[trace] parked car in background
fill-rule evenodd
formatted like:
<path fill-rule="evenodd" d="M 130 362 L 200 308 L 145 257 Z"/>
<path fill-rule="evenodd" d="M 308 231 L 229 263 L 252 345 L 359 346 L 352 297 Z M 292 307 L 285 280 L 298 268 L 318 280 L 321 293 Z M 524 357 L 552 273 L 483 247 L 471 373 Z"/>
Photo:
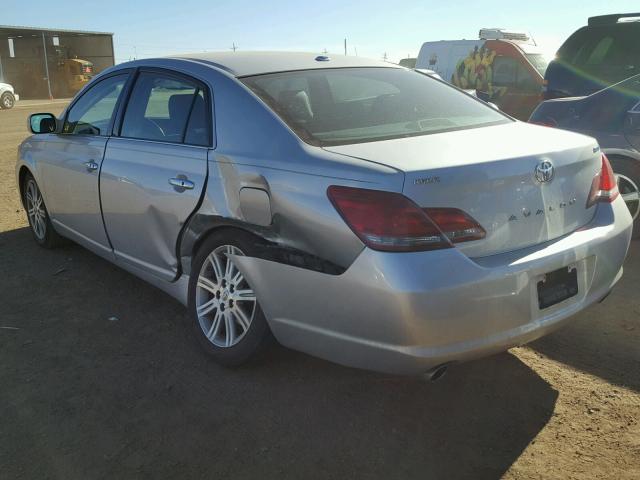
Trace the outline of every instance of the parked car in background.
<path fill-rule="evenodd" d="M 588 25 L 581 28 L 571 35 L 558 50 L 555 60 L 551 61 L 546 71 L 545 78 L 544 98 L 549 99 L 565 97 L 576 97 L 589 95 L 608 86 L 640 73 L 640 13 L 631 13 L 627 14 L 613 14 L 588 18 Z"/>
<path fill-rule="evenodd" d="M 444 79 L 465 90 L 473 89 L 477 91 L 478 97 L 495 104 L 503 111 L 521 120 L 527 120 L 533 110 L 541 100 L 541 91 L 547 62 L 528 34 L 500 29 L 481 29 L 479 35 L 479 40 L 460 40 L 427 42 L 422 45 L 416 64 L 416 69 L 430 69 L 435 71 Z"/>
<path fill-rule="evenodd" d="M 405 68 L 414 69 L 416 65 L 416 58 L 409 57 L 405 58 L 404 58 L 399 61 L 399 65 L 405 67 Z"/>
<path fill-rule="evenodd" d="M 16 167 L 17 180 L 35 241 L 43 247 L 53 247 L 66 236 L 176 297 L 189 308 L 192 330 L 205 351 L 221 364 L 237 365 L 256 355 L 272 333 L 283 345 L 347 365 L 393 373 L 441 375 L 449 364 L 498 352 L 533 340 L 565 324 L 571 316 L 605 297 L 619 280 L 631 235 L 631 217 L 618 192 L 609 163 L 593 138 L 516 121 L 446 83 L 393 64 L 356 57 L 270 52 L 223 52 L 133 61 L 105 70 L 75 98 L 59 119 L 48 113 L 30 116 L 32 135 L 21 144 Z"/>
<path fill-rule="evenodd" d="M 0 109 L 9 109 L 13 108 L 15 104 L 19 99 L 19 95 L 15 93 L 14 87 L 9 84 L 0 82 Z"/>
<path fill-rule="evenodd" d="M 618 188 L 630 211 L 635 222 L 634 237 L 640 237 L 640 197 L 639 193 L 640 181 L 640 74 L 587 96 L 548 100 L 540 104 L 530 117 L 530 122 L 582 133 L 596 138 L 603 151 L 607 155 L 618 178 Z"/>

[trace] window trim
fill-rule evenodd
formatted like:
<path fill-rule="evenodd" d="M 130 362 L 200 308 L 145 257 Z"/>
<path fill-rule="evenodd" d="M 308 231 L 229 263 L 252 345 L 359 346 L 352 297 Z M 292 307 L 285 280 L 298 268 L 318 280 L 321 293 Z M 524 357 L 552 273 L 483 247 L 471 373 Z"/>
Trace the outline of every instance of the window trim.
<path fill-rule="evenodd" d="M 97 137 L 102 138 L 112 136 L 114 124 L 117 114 L 124 99 L 128 92 L 132 76 L 133 69 L 127 68 L 114 71 L 100 77 L 94 82 L 89 83 L 82 93 L 74 98 L 65 111 L 58 130 L 54 133 L 67 136 L 73 136 L 77 135 L 85 137 Z M 127 75 L 123 89 L 117 101 L 111 116 L 108 126 L 104 135 L 64 133 L 64 127 L 67 123 L 70 112 L 79 101 L 92 90 L 101 83 L 115 76 L 122 76 Z"/>
<path fill-rule="evenodd" d="M 213 117 L 212 112 L 213 98 L 208 85 L 204 82 L 190 75 L 167 68 L 159 67 L 142 66 L 135 69 L 131 79 L 130 85 L 123 99 L 122 105 L 118 108 L 113 127 L 112 136 L 124 139 L 166 144 L 205 148 L 215 148 L 215 141 Z M 137 83 L 139 76 L 143 73 L 147 73 L 158 74 L 181 81 L 185 81 L 193 84 L 196 89 L 196 94 L 201 90 L 203 93 L 208 126 L 207 127 L 207 145 L 200 145 L 185 142 L 186 133 L 195 101 L 192 102 L 185 127 L 185 133 L 181 142 L 171 142 L 167 141 L 124 136 L 122 134 L 122 127 L 124 119 L 134 88 Z"/>

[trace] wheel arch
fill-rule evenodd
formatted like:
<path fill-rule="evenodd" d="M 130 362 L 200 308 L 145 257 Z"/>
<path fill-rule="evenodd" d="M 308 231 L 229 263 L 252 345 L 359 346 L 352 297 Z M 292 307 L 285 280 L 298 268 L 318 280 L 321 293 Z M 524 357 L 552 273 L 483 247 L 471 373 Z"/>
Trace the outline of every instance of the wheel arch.
<path fill-rule="evenodd" d="M 187 275 L 191 274 L 194 259 L 200 247 L 211 235 L 223 232 L 240 232 L 251 235 L 256 241 L 256 257 L 267 260 L 333 275 L 339 275 L 345 271 L 346 267 L 338 265 L 328 260 L 293 247 L 277 234 L 276 229 L 269 227 L 264 227 L 252 224 L 239 220 L 212 215 L 196 214 L 185 228 L 180 245 L 180 260 L 182 272 Z"/>
<path fill-rule="evenodd" d="M 218 234 L 222 232 L 240 232 L 251 235 L 256 238 L 256 242 L 266 245 L 273 242 L 268 239 L 269 235 L 264 233 L 264 229 L 244 222 L 212 215 L 196 214 L 186 226 L 182 236 L 180 247 L 180 260 L 183 273 L 190 275 L 193 262 L 199 250 L 204 242 L 214 234 Z"/>
<path fill-rule="evenodd" d="M 20 200 L 23 207 L 25 206 L 24 201 L 24 185 L 25 179 L 27 175 L 31 175 L 35 179 L 34 173 L 32 171 L 29 167 L 24 164 L 20 166 L 18 173 L 18 188 L 20 196 Z"/>
<path fill-rule="evenodd" d="M 636 161 L 640 166 L 640 152 L 638 152 L 626 149 L 612 148 L 603 148 L 602 151 L 608 157 L 612 159 L 615 158 L 622 160 Z"/>

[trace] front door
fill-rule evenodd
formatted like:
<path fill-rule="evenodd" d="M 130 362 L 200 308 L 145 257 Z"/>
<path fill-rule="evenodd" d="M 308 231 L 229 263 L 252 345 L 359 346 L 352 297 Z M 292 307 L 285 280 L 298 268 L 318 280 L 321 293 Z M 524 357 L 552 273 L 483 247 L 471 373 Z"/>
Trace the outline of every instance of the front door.
<path fill-rule="evenodd" d="M 39 153 L 42 157 L 39 162 L 43 171 L 42 177 L 45 181 L 44 188 L 48 207 L 53 221 L 61 233 L 94 250 L 104 253 L 111 251 L 102 220 L 98 187 L 100 170 L 116 104 L 128 78 L 127 72 L 102 79 L 88 90 L 73 104 L 65 118 L 61 133 L 49 135 L 46 144 L 46 149 Z"/>
<path fill-rule="evenodd" d="M 210 120 L 211 109 L 206 88 L 197 82 L 159 71 L 141 71 L 137 78 L 123 118 L 120 136 L 111 138 L 106 149 L 100 181 L 102 205 L 105 226 L 117 258 L 164 280 L 173 280 L 178 272 L 177 244 L 183 226 L 200 201 L 207 175 L 207 158 L 212 132 Z"/>

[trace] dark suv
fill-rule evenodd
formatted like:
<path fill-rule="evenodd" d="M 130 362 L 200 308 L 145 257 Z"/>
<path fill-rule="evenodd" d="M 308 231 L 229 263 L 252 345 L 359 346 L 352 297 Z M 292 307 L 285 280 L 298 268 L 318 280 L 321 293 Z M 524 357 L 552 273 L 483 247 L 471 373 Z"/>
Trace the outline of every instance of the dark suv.
<path fill-rule="evenodd" d="M 553 99 L 542 102 L 531 115 L 530 122 L 582 133 L 596 138 L 602 149 L 609 159 L 618 178 L 618 187 L 634 219 L 634 237 L 640 237 L 640 197 L 638 189 L 640 185 L 640 74 L 639 74 L 587 96 Z"/>
<path fill-rule="evenodd" d="M 570 36 L 559 49 L 554 60 L 550 63 L 546 71 L 544 95 L 545 99 L 588 95 L 601 89 L 640 73 L 640 13 L 631 13 L 627 14 L 613 14 L 588 18 L 588 25 L 579 29 Z"/>

